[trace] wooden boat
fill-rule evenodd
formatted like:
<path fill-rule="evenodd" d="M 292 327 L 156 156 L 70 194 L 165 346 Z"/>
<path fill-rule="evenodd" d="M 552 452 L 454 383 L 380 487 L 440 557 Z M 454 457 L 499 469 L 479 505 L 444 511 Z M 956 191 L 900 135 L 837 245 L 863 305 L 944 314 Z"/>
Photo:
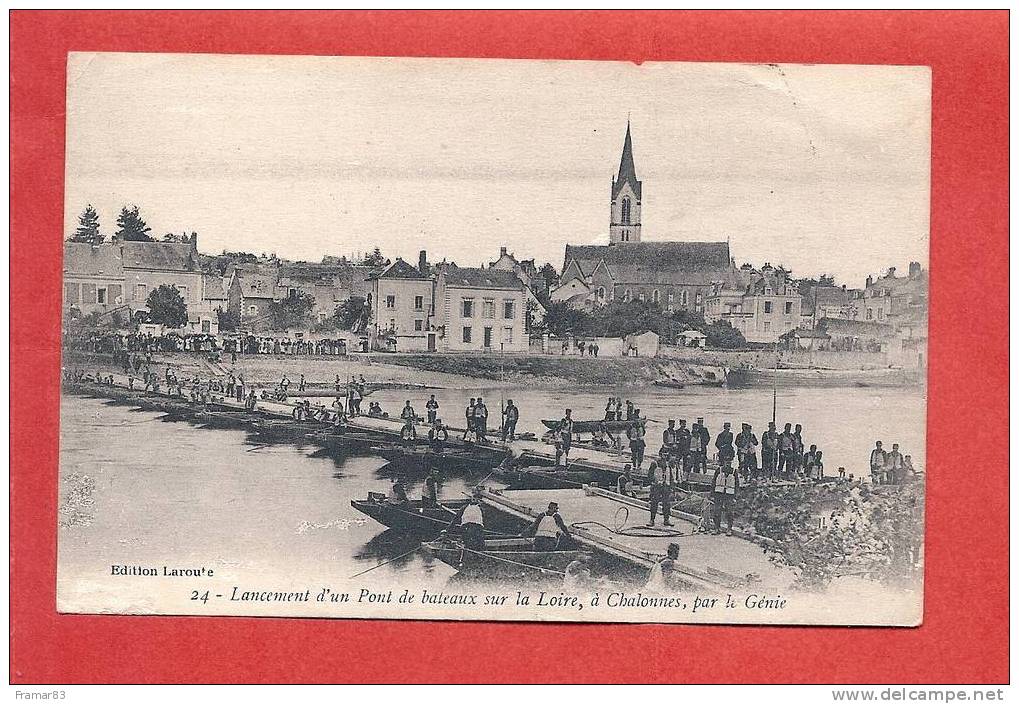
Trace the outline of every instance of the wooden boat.
<path fill-rule="evenodd" d="M 422 547 L 429 554 L 469 577 L 529 580 L 552 577 L 557 578 L 564 574 L 567 566 L 586 552 L 573 546 L 552 551 L 535 550 L 533 538 L 508 538 L 486 539 L 482 550 L 468 549 L 459 538 L 446 538 L 423 543 Z"/>
<path fill-rule="evenodd" d="M 436 538 L 442 530 L 446 529 L 458 510 L 468 503 L 468 499 L 460 499 L 441 502 L 439 506 L 426 506 L 422 500 L 412 500 L 405 504 L 395 504 L 386 501 L 385 495 L 374 492 L 369 492 L 367 500 L 350 500 L 352 507 L 387 527 L 417 534 L 428 539 Z"/>
<path fill-rule="evenodd" d="M 677 389 L 683 389 L 685 384 L 674 379 L 668 379 L 666 380 L 658 380 L 654 381 L 654 385 L 660 387 L 664 388 Z"/>
<path fill-rule="evenodd" d="M 573 423 L 573 434 L 597 432 L 604 424 L 604 429 L 610 432 L 624 432 L 633 426 L 636 422 L 623 420 L 619 421 L 589 420 L 579 421 L 575 420 Z M 543 425 L 551 430 L 557 430 L 560 424 L 561 420 L 554 420 L 542 419 Z"/>
<path fill-rule="evenodd" d="M 730 370 L 726 376 L 726 385 L 731 388 L 739 388 L 763 386 L 848 387 L 860 386 L 867 387 L 895 387 L 907 385 L 915 381 L 905 370 L 888 368 L 864 370 L 846 370 L 811 368 L 745 368 Z"/>
<path fill-rule="evenodd" d="M 539 466 L 507 467 L 500 465 L 492 470 L 492 476 L 514 489 L 558 489 L 579 488 L 593 481 L 593 474 L 590 472 Z"/>

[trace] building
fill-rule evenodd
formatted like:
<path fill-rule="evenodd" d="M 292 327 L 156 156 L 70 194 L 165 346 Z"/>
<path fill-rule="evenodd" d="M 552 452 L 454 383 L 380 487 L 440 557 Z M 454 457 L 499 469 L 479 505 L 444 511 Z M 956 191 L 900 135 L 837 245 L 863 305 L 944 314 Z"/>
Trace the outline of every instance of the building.
<path fill-rule="evenodd" d="M 874 321 L 866 321 L 824 318 L 819 321 L 816 330 L 828 336 L 830 349 L 837 351 L 859 351 L 880 352 L 889 350 L 889 346 L 895 336 L 895 331 L 891 325 Z"/>
<path fill-rule="evenodd" d="M 762 344 L 777 343 L 781 337 L 790 331 L 800 327 L 802 299 L 795 284 L 790 280 L 786 271 L 767 264 L 758 272 L 741 269 L 741 275 L 750 279 L 742 291 L 727 284 L 717 283 L 708 299 L 704 319 L 708 322 L 724 321 L 741 332 L 748 343 Z"/>
<path fill-rule="evenodd" d="M 619 169 L 610 185 L 609 245 L 567 245 L 559 286 L 550 293 L 551 300 L 565 302 L 576 308 L 592 308 L 613 301 L 643 301 L 657 304 L 664 310 L 704 311 L 706 299 L 716 281 L 732 282 L 737 276 L 727 242 L 709 242 L 643 241 L 641 226 L 642 182 L 636 177 L 630 128 L 628 123 Z"/>
<path fill-rule="evenodd" d="M 120 248 L 108 244 L 96 245 L 78 242 L 65 242 L 63 262 L 63 306 L 65 313 L 87 315 L 94 313 L 104 314 L 125 308 L 124 293 L 125 280 Z"/>
<path fill-rule="evenodd" d="M 434 280 L 430 274 L 424 252 L 421 252 L 418 268 L 398 257 L 388 266 L 370 277 L 371 289 L 368 305 L 371 312 L 371 337 L 375 349 L 398 351 L 433 351 L 437 350 L 438 334 L 433 328 L 434 306 Z"/>
<path fill-rule="evenodd" d="M 277 279 L 275 275 L 237 269 L 233 272 L 228 289 L 228 303 L 230 312 L 239 319 L 241 328 L 250 331 L 259 331 L 267 328 L 271 303 L 282 300 L 283 292 L 277 287 Z"/>
<path fill-rule="evenodd" d="M 888 323 L 896 326 L 898 319 L 914 319 L 916 312 L 922 312 L 925 318 L 928 309 L 929 277 L 918 262 L 910 262 L 907 276 L 896 276 L 896 267 L 889 268 L 884 276 L 875 278 L 868 276 L 864 290 L 857 302 L 858 314 L 857 319 Z"/>
<path fill-rule="evenodd" d="M 314 306 L 311 312 L 312 318 L 316 323 L 321 323 L 331 316 L 339 305 L 353 297 L 358 297 L 366 300 L 370 291 L 369 278 L 374 272 L 371 268 L 346 263 L 334 264 L 317 264 L 302 262 L 280 264 L 278 285 L 285 295 L 295 295 L 300 292 L 311 296 L 314 300 Z"/>
<path fill-rule="evenodd" d="M 448 265 L 439 267 L 436 279 L 436 312 L 442 351 L 525 352 L 530 348 L 526 318 L 529 289 L 514 271 L 502 269 L 465 268 Z"/>

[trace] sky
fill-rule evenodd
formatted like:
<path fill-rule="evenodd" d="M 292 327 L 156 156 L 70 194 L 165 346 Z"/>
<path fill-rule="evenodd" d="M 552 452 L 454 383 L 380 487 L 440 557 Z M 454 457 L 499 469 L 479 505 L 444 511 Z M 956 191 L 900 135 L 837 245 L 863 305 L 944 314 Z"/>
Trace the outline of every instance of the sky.
<path fill-rule="evenodd" d="M 636 173 L 643 182 L 643 240 L 729 241 L 736 262 L 783 264 L 799 277 L 830 273 L 852 286 L 888 267 L 928 261 L 930 170 L 930 72 L 923 67 L 598 62 L 89 53 L 73 53 L 68 60 L 65 231 L 70 236 L 86 203 L 96 207 L 108 235 L 122 205 L 137 205 L 155 235 L 196 231 L 201 252 L 246 251 L 312 261 L 379 248 L 388 256 L 416 260 L 419 249 L 468 267 L 495 260 L 502 245 L 520 257 L 562 265 L 565 244 L 608 243 L 610 181 L 617 168 L 628 118 L 631 123 Z"/>

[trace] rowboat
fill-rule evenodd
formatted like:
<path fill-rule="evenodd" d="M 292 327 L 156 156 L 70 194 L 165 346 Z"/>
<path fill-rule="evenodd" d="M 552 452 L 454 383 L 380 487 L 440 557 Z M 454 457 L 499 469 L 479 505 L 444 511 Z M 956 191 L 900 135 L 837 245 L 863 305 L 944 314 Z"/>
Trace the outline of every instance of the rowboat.
<path fill-rule="evenodd" d="M 422 500 L 412 500 L 403 504 L 388 502 L 383 494 L 369 492 L 367 500 L 350 500 L 352 507 L 387 527 L 418 534 L 430 538 L 434 538 L 449 525 L 458 510 L 468 503 L 467 498 L 442 502 L 437 506 L 426 505 Z"/>
<path fill-rule="evenodd" d="M 592 472 L 570 470 L 563 468 L 542 467 L 536 466 L 514 467 L 505 467 L 501 465 L 492 470 L 492 476 L 514 489 L 556 489 L 579 488 L 594 481 Z"/>
<path fill-rule="evenodd" d="M 483 548 L 473 549 L 466 547 L 461 539 L 445 538 L 421 544 L 425 551 L 468 577 L 522 580 L 562 576 L 569 564 L 585 554 L 584 550 L 573 547 L 548 551 L 535 550 L 533 538 L 519 538 L 485 539 Z"/>
<path fill-rule="evenodd" d="M 665 380 L 658 380 L 654 381 L 654 385 L 660 387 L 674 389 L 683 389 L 685 384 L 674 379 L 667 379 Z"/>
<path fill-rule="evenodd" d="M 573 421 L 573 433 L 592 433 L 597 431 L 603 429 L 609 432 L 624 432 L 634 425 L 636 421 L 620 421 L 592 420 L 576 421 Z M 542 419 L 543 425 L 551 430 L 556 430 L 560 427 L 561 420 L 554 420 Z"/>

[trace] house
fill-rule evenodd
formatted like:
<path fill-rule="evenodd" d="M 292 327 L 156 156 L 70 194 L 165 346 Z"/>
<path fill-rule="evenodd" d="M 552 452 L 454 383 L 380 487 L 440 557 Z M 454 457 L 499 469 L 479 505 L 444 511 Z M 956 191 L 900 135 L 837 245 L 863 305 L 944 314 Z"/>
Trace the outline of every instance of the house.
<path fill-rule="evenodd" d="M 437 324 L 440 331 L 441 348 L 446 351 L 482 351 L 525 352 L 530 348 L 526 318 L 529 289 L 514 271 L 503 269 L 464 268 L 453 265 L 439 266 L 436 281 L 436 302 Z"/>
<path fill-rule="evenodd" d="M 267 325 L 270 304 L 283 298 L 282 292 L 277 286 L 277 276 L 239 270 L 235 270 L 230 282 L 228 292 L 228 304 L 230 312 L 238 318 L 243 329 L 250 330 L 261 330 Z"/>
<path fill-rule="evenodd" d="M 63 308 L 65 312 L 86 315 L 93 313 L 110 313 L 125 306 L 124 293 L 125 278 L 120 249 L 107 244 L 99 245 L 77 242 L 65 242 L 63 261 Z"/>
<path fill-rule="evenodd" d="M 424 252 L 421 252 L 418 268 L 399 258 L 381 271 L 370 276 L 371 290 L 368 302 L 372 320 L 370 337 L 374 340 L 374 348 L 401 351 L 436 351 L 438 335 L 433 328 L 434 306 L 434 281 L 430 274 Z M 395 345 L 382 340 L 393 340 Z"/>
<path fill-rule="evenodd" d="M 338 306 L 353 297 L 366 299 L 370 290 L 368 279 L 374 272 L 371 268 L 347 263 L 333 264 L 320 264 L 301 262 L 280 264 L 278 285 L 283 291 L 284 295 L 294 295 L 299 292 L 309 295 L 315 300 L 311 314 L 315 322 L 322 322 L 332 315 Z"/>
<path fill-rule="evenodd" d="M 790 331 L 782 335 L 780 339 L 785 349 L 796 350 L 829 350 L 831 337 L 826 333 L 813 329 L 799 328 Z"/>
<path fill-rule="evenodd" d="M 652 331 L 648 331 L 641 333 L 636 333 L 626 336 L 623 346 L 623 350 L 624 356 L 653 357 L 657 357 L 660 349 L 660 340 L 659 335 Z"/>
<path fill-rule="evenodd" d="M 704 348 L 706 345 L 707 336 L 700 331 L 691 329 L 682 332 L 680 336 L 682 346 L 687 347 Z"/>
<path fill-rule="evenodd" d="M 741 332 L 748 343 L 765 344 L 778 342 L 781 336 L 794 329 L 800 327 L 802 299 L 796 287 L 790 280 L 786 271 L 767 264 L 759 271 L 741 271 L 751 280 L 741 292 L 723 283 L 715 284 L 706 307 L 705 318 L 706 322 L 724 321 Z"/>

